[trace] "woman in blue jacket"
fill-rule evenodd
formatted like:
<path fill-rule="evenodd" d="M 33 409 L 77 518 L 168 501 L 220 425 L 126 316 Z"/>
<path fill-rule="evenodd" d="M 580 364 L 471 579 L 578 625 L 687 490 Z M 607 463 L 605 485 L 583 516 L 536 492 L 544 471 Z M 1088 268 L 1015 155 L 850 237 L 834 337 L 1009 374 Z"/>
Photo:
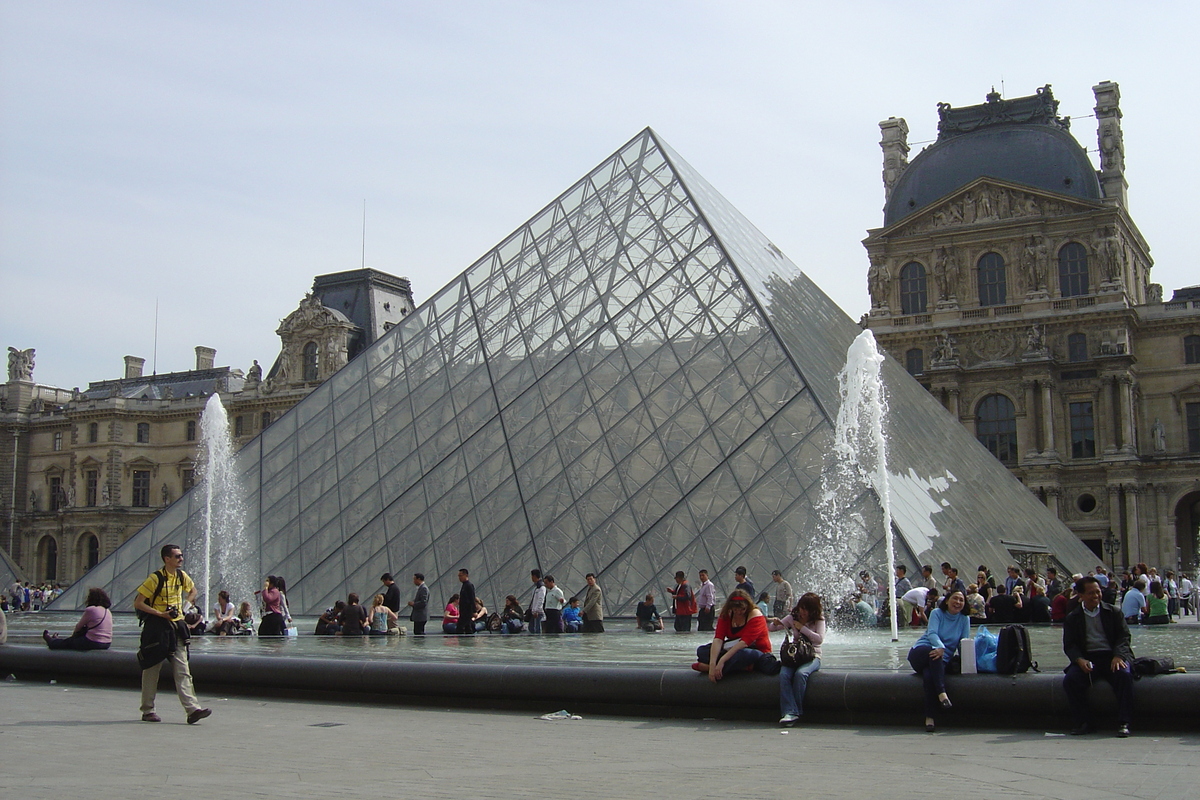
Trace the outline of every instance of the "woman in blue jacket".
<path fill-rule="evenodd" d="M 963 612 L 966 602 L 961 591 L 953 591 L 931 613 L 926 631 L 917 641 L 908 654 L 908 659 L 915 671 L 923 677 L 925 700 L 926 732 L 935 732 L 934 716 L 937 709 L 949 709 L 952 705 L 945 688 L 945 676 L 946 666 L 957 650 L 960 640 L 970 635 L 969 618 Z"/>

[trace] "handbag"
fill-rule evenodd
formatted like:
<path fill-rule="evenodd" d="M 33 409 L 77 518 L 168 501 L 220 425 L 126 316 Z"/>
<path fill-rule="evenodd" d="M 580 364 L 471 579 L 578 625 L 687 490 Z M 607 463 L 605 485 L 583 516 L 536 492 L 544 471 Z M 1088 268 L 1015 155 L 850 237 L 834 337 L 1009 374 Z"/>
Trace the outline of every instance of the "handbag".
<path fill-rule="evenodd" d="M 815 656 L 814 646 L 811 641 L 802 633 L 797 632 L 793 638 L 790 627 L 785 633 L 785 637 L 779 651 L 779 659 L 783 666 L 791 668 L 797 668 L 814 660 Z"/>

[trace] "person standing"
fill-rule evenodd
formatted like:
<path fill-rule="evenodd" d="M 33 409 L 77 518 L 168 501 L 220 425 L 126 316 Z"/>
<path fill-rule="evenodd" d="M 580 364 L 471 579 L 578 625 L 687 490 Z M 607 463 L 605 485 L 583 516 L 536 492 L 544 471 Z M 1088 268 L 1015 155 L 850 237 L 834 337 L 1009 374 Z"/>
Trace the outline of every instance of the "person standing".
<path fill-rule="evenodd" d="M 393 577 L 390 573 L 386 573 L 382 576 L 381 581 L 385 587 L 383 605 L 395 614 L 399 613 L 401 606 L 401 596 L 399 587 L 395 583 Z"/>
<path fill-rule="evenodd" d="M 696 598 L 686 579 L 686 574 L 682 571 L 677 571 L 674 576 L 676 585 L 667 589 L 673 598 L 674 630 L 678 632 L 691 632 L 692 618 L 697 610 Z"/>
<path fill-rule="evenodd" d="M 266 579 L 263 588 L 259 593 L 263 608 L 263 612 L 258 631 L 259 636 L 282 636 L 286 634 L 283 610 L 282 592 L 279 586 L 279 577 L 270 574 Z"/>
<path fill-rule="evenodd" d="M 586 593 L 582 606 L 583 623 L 582 632 L 587 633 L 604 633 L 603 621 L 604 617 L 602 601 L 602 591 L 597 582 L 594 573 L 588 573 L 585 577 L 587 585 Z"/>
<path fill-rule="evenodd" d="M 424 635 L 426 624 L 429 618 L 429 612 L 428 607 L 430 595 L 429 589 L 425 584 L 425 576 L 421 573 L 414 573 L 412 581 L 416 589 L 414 600 L 408 601 L 407 606 L 412 609 L 410 617 L 413 624 L 414 634 L 419 636 Z"/>
<path fill-rule="evenodd" d="M 1046 596 L 1052 601 L 1058 594 L 1062 593 L 1063 589 L 1061 581 L 1059 578 L 1057 569 L 1054 567 L 1048 567 L 1046 571 L 1047 580 L 1045 590 Z"/>
<path fill-rule="evenodd" d="M 461 567 L 458 571 L 458 578 L 460 582 L 459 601 L 458 605 L 460 612 L 457 627 L 457 633 L 461 635 L 470 635 L 475 633 L 474 615 L 476 595 L 475 588 L 469 578 L 469 570 Z"/>
<path fill-rule="evenodd" d="M 1187 573 L 1181 573 L 1179 583 L 1179 605 L 1181 612 L 1181 617 L 1189 616 L 1191 608 L 1191 603 L 1194 590 L 1194 586 Z"/>
<path fill-rule="evenodd" d="M 698 614 L 698 631 L 713 631 L 715 615 L 715 586 L 709 579 L 709 572 L 703 569 L 698 572 L 699 580 L 699 589 L 696 595 L 696 599 Z"/>
<path fill-rule="evenodd" d="M 1080 605 L 1068 614 L 1063 626 L 1063 648 L 1070 662 L 1065 671 L 1063 682 L 1074 723 L 1071 733 L 1075 735 L 1087 734 L 1091 728 L 1087 692 L 1097 677 L 1107 679 L 1116 694 L 1118 723 L 1117 736 L 1123 738 L 1129 736 L 1132 719 L 1134 683 L 1130 665 L 1134 658 L 1129 627 L 1121 609 L 1103 602 L 1101 589 L 1095 577 L 1085 576 L 1076 583 L 1076 591 L 1081 600 Z"/>
<path fill-rule="evenodd" d="M 188 658 L 186 629 L 180 623 L 184 600 L 194 604 L 198 594 L 192 579 L 181 569 L 183 559 L 182 548 L 173 544 L 165 544 L 160 551 L 163 567 L 153 573 L 138 587 L 133 606 L 144 622 L 137 659 L 142 667 L 141 684 L 141 721 L 146 722 L 160 722 L 161 718 L 155 713 L 155 701 L 162 664 L 164 660 L 170 663 L 178 697 L 187 715 L 187 724 L 194 724 L 211 715 L 211 710 L 201 706 L 194 693 Z"/>
<path fill-rule="evenodd" d="M 529 630 L 531 634 L 542 634 L 542 625 L 545 614 L 546 587 L 542 578 L 542 573 L 540 569 L 533 569 L 530 573 L 533 590 L 530 604 L 528 608 Z"/>
<path fill-rule="evenodd" d="M 545 609 L 545 620 L 543 629 L 544 633 L 563 633 L 562 613 L 566 603 L 565 595 L 561 588 L 557 587 L 556 580 L 552 575 L 545 575 L 544 584 L 546 588 Z"/>
<path fill-rule="evenodd" d="M 773 604 L 773 616 L 776 618 L 782 618 L 788 612 L 791 607 L 792 597 L 792 588 L 789 582 L 784 579 L 780 570 L 772 570 L 772 579 L 776 586 Z"/>
<path fill-rule="evenodd" d="M 902 564 L 896 566 L 894 572 L 896 578 L 894 592 L 899 609 L 893 609 L 892 613 L 897 615 L 899 627 L 903 627 L 908 625 L 912 615 L 913 607 L 911 603 L 907 603 L 902 599 L 913 587 L 906 574 L 908 569 Z"/>
<path fill-rule="evenodd" d="M 735 591 L 738 590 L 744 591 L 753 601 L 757 596 L 753 581 L 748 578 L 747 571 L 744 566 L 739 566 L 735 568 L 735 578 L 736 582 Z"/>

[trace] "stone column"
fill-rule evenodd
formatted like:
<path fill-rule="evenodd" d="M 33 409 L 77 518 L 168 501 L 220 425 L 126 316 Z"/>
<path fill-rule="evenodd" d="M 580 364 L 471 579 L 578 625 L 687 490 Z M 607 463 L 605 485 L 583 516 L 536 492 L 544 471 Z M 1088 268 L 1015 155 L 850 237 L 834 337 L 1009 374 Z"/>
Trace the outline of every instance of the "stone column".
<path fill-rule="evenodd" d="M 1062 519 L 1061 499 L 1062 491 L 1060 487 L 1054 486 L 1049 487 L 1045 487 L 1044 490 L 1046 497 L 1046 503 L 1047 507 L 1058 519 Z"/>
<path fill-rule="evenodd" d="M 946 405 L 947 409 L 957 423 L 960 421 L 960 389 L 956 387 L 948 387 L 945 389 L 946 395 Z"/>
<path fill-rule="evenodd" d="M 1122 540 L 1123 548 L 1117 555 L 1118 565 L 1118 570 L 1121 564 L 1131 564 L 1132 553 L 1129 540 L 1122 521 L 1121 510 L 1121 502 L 1122 496 L 1120 484 L 1108 484 L 1106 488 L 1107 496 L 1107 512 L 1109 528 Z"/>
<path fill-rule="evenodd" d="M 1017 412 L 1024 411 L 1028 422 L 1027 429 L 1027 434 L 1020 443 L 1022 447 L 1022 452 L 1029 456 L 1039 453 L 1043 450 L 1043 439 L 1036 412 L 1036 381 L 1031 379 L 1022 379 L 1021 384 L 1021 404 L 1024 408 L 1019 408 Z"/>
<path fill-rule="evenodd" d="M 1052 390 L 1054 386 L 1053 381 L 1043 378 L 1040 382 L 1041 392 L 1043 434 L 1044 438 L 1043 455 L 1050 457 L 1058 457 L 1053 420 L 1053 403 Z"/>
<path fill-rule="evenodd" d="M 1155 507 L 1151 510 L 1154 514 L 1154 521 L 1156 545 L 1160 564 L 1175 564 L 1175 545 L 1174 526 L 1168 521 L 1168 510 L 1167 506 L 1171 487 L 1157 483 L 1154 488 Z"/>
<path fill-rule="evenodd" d="M 1113 388 L 1114 376 L 1104 373 L 1100 378 L 1095 407 L 1094 422 L 1094 433 L 1096 437 L 1096 454 L 1111 455 L 1117 454 L 1117 430 L 1119 426 L 1119 411 L 1114 399 Z M 1110 424 L 1103 424 L 1106 420 Z"/>
<path fill-rule="evenodd" d="M 1127 373 L 1117 377 L 1117 388 L 1121 412 L 1121 451 L 1130 454 L 1136 454 L 1136 435 L 1134 425 L 1133 376 Z"/>
<path fill-rule="evenodd" d="M 1132 563 L 1144 562 L 1149 558 L 1144 551 L 1139 528 L 1138 509 L 1138 496 L 1142 490 L 1134 484 L 1123 484 L 1121 488 L 1125 499 L 1125 519 L 1127 546 Z"/>

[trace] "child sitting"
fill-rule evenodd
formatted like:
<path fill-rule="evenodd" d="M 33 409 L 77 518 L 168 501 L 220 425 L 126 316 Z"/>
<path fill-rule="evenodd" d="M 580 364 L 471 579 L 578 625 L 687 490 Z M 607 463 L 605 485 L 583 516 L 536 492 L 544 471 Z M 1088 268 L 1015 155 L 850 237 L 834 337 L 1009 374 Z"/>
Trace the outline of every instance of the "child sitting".
<path fill-rule="evenodd" d="M 580 601 L 578 597 L 571 597 L 567 607 L 563 609 L 562 618 L 564 632 L 569 633 L 577 633 L 581 631 L 583 623 L 580 605 Z"/>

